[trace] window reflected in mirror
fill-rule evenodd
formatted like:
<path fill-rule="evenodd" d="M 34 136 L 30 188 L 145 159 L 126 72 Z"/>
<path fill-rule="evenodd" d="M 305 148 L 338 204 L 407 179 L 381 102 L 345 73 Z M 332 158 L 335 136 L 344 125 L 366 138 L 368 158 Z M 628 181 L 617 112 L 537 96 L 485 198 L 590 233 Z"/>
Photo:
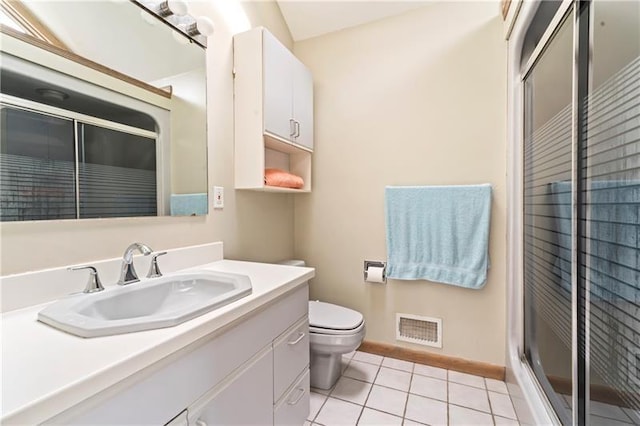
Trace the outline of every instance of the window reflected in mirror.
<path fill-rule="evenodd" d="M 135 2 L 93 1 L 59 1 L 55 2 L 0 0 L 3 11 L 0 46 L 0 100 L 2 111 L 0 138 L 0 221 L 9 221 L 207 214 L 206 50 Z M 50 34 L 49 38 L 28 36 L 35 33 L 6 12 L 6 5 L 17 6 L 39 31 Z M 23 31 L 7 28 L 9 22 Z"/>

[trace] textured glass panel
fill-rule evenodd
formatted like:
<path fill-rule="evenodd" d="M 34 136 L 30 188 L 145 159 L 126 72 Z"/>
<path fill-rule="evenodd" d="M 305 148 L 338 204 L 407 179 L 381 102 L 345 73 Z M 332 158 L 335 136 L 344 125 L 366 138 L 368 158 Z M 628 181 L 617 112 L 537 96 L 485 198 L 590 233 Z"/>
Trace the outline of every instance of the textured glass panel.
<path fill-rule="evenodd" d="M 640 301 L 640 1 L 595 1 L 593 7 L 592 89 L 585 101 L 587 142 L 580 154 L 584 165 L 584 222 L 581 227 L 584 235 L 583 271 L 589 291 L 590 359 L 590 415 L 592 424 L 640 424 Z"/>
<path fill-rule="evenodd" d="M 17 221 L 76 218 L 74 165 L 75 159 L 73 124 L 71 121 L 33 112 L 2 105 L 0 115 L 0 221 Z"/>
<path fill-rule="evenodd" d="M 85 124 L 79 124 L 79 168 L 80 218 L 147 216 L 157 216 L 156 163 L 156 140 Z"/>

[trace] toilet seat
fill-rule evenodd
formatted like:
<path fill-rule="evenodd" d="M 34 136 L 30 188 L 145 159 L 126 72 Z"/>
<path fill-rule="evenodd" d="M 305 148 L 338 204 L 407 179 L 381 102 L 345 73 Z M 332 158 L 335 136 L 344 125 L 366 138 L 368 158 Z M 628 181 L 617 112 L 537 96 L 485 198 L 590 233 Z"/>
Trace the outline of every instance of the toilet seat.
<path fill-rule="evenodd" d="M 364 326 L 364 319 L 361 313 L 348 308 L 319 301 L 309 301 L 309 329 L 311 333 L 327 334 L 334 335 L 341 335 L 358 333 Z"/>

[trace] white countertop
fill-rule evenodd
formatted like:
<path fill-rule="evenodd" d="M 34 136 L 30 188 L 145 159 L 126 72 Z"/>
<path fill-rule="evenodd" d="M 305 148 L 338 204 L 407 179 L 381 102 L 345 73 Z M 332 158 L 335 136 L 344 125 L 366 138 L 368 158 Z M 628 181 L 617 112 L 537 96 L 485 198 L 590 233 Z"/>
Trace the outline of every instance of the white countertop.
<path fill-rule="evenodd" d="M 96 394 L 197 340 L 213 332 L 301 285 L 314 276 L 314 269 L 238 261 L 223 260 L 190 269 L 203 269 L 249 275 L 253 288 L 252 294 L 230 304 L 174 327 L 96 338 L 82 338 L 63 332 L 37 321 L 37 313 L 48 304 L 42 304 L 2 314 L 2 402 L 0 424 L 33 424 L 40 423 Z"/>

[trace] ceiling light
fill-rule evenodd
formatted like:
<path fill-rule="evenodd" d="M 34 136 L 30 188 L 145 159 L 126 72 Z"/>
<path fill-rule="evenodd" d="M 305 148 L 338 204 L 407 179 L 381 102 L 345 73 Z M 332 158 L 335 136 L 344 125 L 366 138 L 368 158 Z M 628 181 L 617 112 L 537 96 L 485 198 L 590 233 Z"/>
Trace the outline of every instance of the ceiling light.
<path fill-rule="evenodd" d="M 68 94 L 59 90 L 47 88 L 39 88 L 35 90 L 35 91 L 46 100 L 53 101 L 61 102 L 69 98 Z"/>

